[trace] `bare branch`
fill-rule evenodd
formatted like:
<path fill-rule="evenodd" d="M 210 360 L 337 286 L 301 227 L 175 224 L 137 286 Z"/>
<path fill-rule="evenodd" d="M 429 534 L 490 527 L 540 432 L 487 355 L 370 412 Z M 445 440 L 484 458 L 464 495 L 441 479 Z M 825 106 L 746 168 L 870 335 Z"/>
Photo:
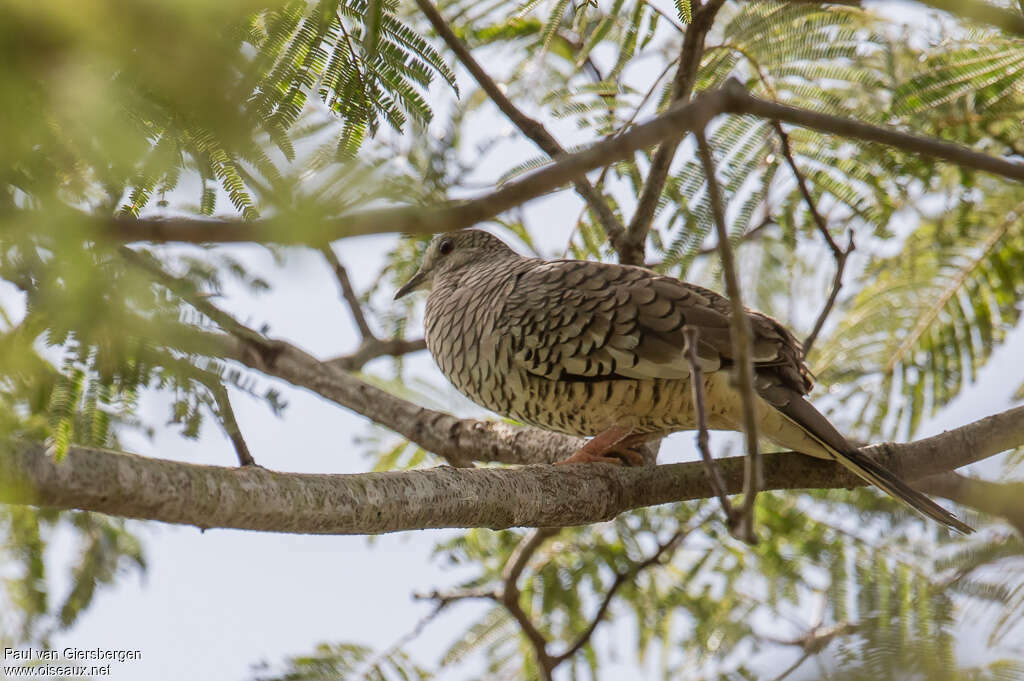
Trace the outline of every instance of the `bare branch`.
<path fill-rule="evenodd" d="M 528 116 L 518 109 L 475 59 L 469 49 L 461 42 L 430 0 L 415 0 L 417 5 L 440 36 L 493 102 L 518 129 L 548 155 L 555 160 L 565 155 L 566 151 L 540 122 Z M 576 191 L 584 200 L 597 220 L 602 226 L 608 238 L 613 244 L 621 240 L 624 230 L 605 197 L 589 181 L 583 173 L 573 180 Z"/>
<path fill-rule="evenodd" d="M 800 170 L 793 155 L 789 136 L 780 122 L 774 120 L 774 127 L 779 137 L 783 154 L 793 174 L 799 190 L 816 226 L 832 253 L 836 266 L 836 270 L 832 283 L 830 293 L 823 308 L 819 314 L 811 332 L 803 343 L 803 352 L 805 356 L 809 353 L 834 306 L 842 286 L 843 276 L 848 258 L 855 248 L 852 230 L 849 235 L 848 246 L 844 249 L 840 248 L 832 236 L 825 220 L 818 209 L 807 185 L 806 179 Z"/>
<path fill-rule="evenodd" d="M 346 269 L 342 264 L 330 244 L 324 244 L 320 249 L 333 271 L 338 282 L 341 294 L 348 306 L 364 342 L 377 340 L 370 327 L 365 316 L 362 305 L 352 285 Z"/>
<path fill-rule="evenodd" d="M 761 236 L 763 230 L 769 226 L 777 224 L 769 214 L 760 223 L 744 232 L 739 238 L 738 243 L 744 243 L 752 241 Z M 702 248 L 698 251 L 699 255 L 705 256 L 714 254 L 718 252 L 718 247 L 716 243 L 715 245 L 709 246 Z"/>
<path fill-rule="evenodd" d="M 439 606 L 446 606 L 461 600 L 487 600 L 500 601 L 500 595 L 495 589 L 483 588 L 478 589 L 455 589 L 442 591 L 438 590 L 434 590 L 428 593 L 417 593 L 413 594 L 413 598 L 417 600 L 429 600 L 436 601 Z"/>
<path fill-rule="evenodd" d="M 965 476 L 954 472 L 948 472 L 925 478 L 916 482 L 914 486 L 925 492 L 946 498 L 961 504 L 1004 519 L 1012 525 L 1024 537 L 1024 482 L 993 482 Z"/>
<path fill-rule="evenodd" d="M 848 237 L 848 244 L 846 248 L 834 253 L 836 268 L 829 295 L 813 326 L 812 330 L 802 344 L 802 350 L 805 357 L 809 354 L 826 321 L 833 309 L 842 285 L 843 276 L 849 255 L 855 250 L 854 236 L 851 230 Z"/>
<path fill-rule="evenodd" d="M 233 316 L 219 308 L 190 281 L 183 278 L 176 277 L 163 270 L 154 258 L 149 254 L 136 251 L 123 245 L 119 250 L 120 255 L 128 262 L 146 272 L 173 293 L 187 302 L 230 334 L 241 340 L 262 345 L 268 342 L 264 335 L 238 322 Z"/>
<path fill-rule="evenodd" d="M 418 345 L 418 341 L 378 341 L 362 347 L 355 355 L 322 362 L 287 342 L 268 339 L 262 334 L 240 323 L 205 297 L 187 280 L 168 274 L 148 255 L 123 247 L 119 250 L 125 259 L 149 273 L 154 279 L 220 325 L 230 336 L 207 335 L 204 352 L 213 352 L 225 359 L 234 359 L 252 368 L 305 388 L 388 427 L 458 466 L 468 465 L 465 446 L 473 443 L 470 449 L 484 448 L 497 459 L 517 463 L 531 463 L 528 452 L 535 451 L 544 455 L 567 456 L 581 446 L 581 440 L 539 430 L 518 430 L 502 423 L 459 419 L 445 413 L 423 408 L 394 396 L 349 374 L 346 370 L 354 370 L 392 345 L 405 343 Z"/>
<path fill-rule="evenodd" d="M 546 540 L 558 534 L 561 528 L 537 528 L 536 530 L 525 535 L 510 556 L 503 572 L 504 591 L 507 595 L 510 591 L 518 594 L 519 590 L 517 583 L 518 579 L 534 554 L 543 544 Z"/>
<path fill-rule="evenodd" d="M 250 466 L 230 468 L 190 464 L 72 445 L 61 463 L 48 456 L 44 444 L 0 441 L 0 501 L 63 509 L 76 508 L 120 516 L 199 526 L 316 534 L 365 534 L 437 527 L 557 527 L 605 521 L 633 508 L 711 496 L 703 462 L 644 467 L 584 466 L 528 466 L 520 468 L 435 469 L 348 475 L 285 474 Z M 1024 407 L 1018 407 L 939 435 L 907 444 L 870 446 L 861 451 L 904 479 L 913 480 L 954 469 L 1024 444 Z M 764 455 L 764 489 L 839 488 L 863 486 L 865 482 L 836 463 L 798 454 Z M 746 456 L 718 459 L 727 494 L 742 490 Z"/>
<path fill-rule="evenodd" d="M 729 80 L 723 88 L 729 93 L 728 113 L 748 114 L 771 120 L 777 120 L 840 136 L 886 145 L 906 151 L 1017 180 L 1024 180 L 1024 164 L 1012 162 L 1003 158 L 976 152 L 967 147 L 887 127 L 877 126 L 850 119 L 798 108 L 758 98 L 749 94 L 737 80 Z"/>
<path fill-rule="evenodd" d="M 841 256 L 843 251 L 834 240 L 823 217 L 820 213 L 810 192 L 805 177 L 797 165 L 793 155 L 789 136 L 778 121 L 774 121 L 774 127 L 779 137 L 783 154 L 791 170 L 803 199 L 819 231 L 822 235 L 837 261 Z"/>
<path fill-rule="evenodd" d="M 695 133 L 698 141 L 698 151 L 706 178 L 717 234 L 719 251 L 727 292 L 732 308 L 730 319 L 733 351 L 736 367 L 734 375 L 736 386 L 742 397 L 744 426 L 747 453 L 744 480 L 744 502 L 736 528 L 737 536 L 752 545 L 757 542 L 753 524 L 753 510 L 761 479 L 761 460 L 757 438 L 756 396 L 754 392 L 751 330 L 748 315 L 743 305 L 739 281 L 729 241 L 727 228 L 712 152 L 702 130 Z"/>
<path fill-rule="evenodd" d="M 503 572 L 503 587 L 498 600 L 516 621 L 531 645 L 544 678 L 550 679 L 552 671 L 558 663 L 547 651 L 548 642 L 545 636 L 539 631 L 523 608 L 519 600 L 520 596 L 517 580 L 533 555 L 547 539 L 557 534 L 559 528 L 538 528 L 525 535 L 510 556 Z"/>
<path fill-rule="evenodd" d="M 684 351 L 690 365 L 690 379 L 693 392 L 697 424 L 697 446 L 707 470 L 710 485 L 715 495 L 719 500 L 729 526 L 734 525 L 734 511 L 724 490 L 724 483 L 720 472 L 710 451 L 708 428 L 703 379 L 696 352 L 699 330 L 691 325 L 685 325 L 683 329 L 684 339 Z"/>
<path fill-rule="evenodd" d="M 458 589 L 444 592 L 436 591 L 426 595 L 415 594 L 415 598 L 435 600 L 440 608 L 458 600 L 473 599 L 489 599 L 503 606 L 509 614 L 517 623 L 533 649 L 539 666 L 545 679 L 550 679 L 553 668 L 562 661 L 552 657 L 547 651 L 548 640 L 535 626 L 519 602 L 520 593 L 517 583 L 519 577 L 534 554 L 546 540 L 558 533 L 559 528 L 538 528 L 524 535 L 507 560 L 502 577 L 502 586 L 500 590 L 488 588 L 476 589 Z"/>
<path fill-rule="evenodd" d="M 384 356 L 397 357 L 426 349 L 426 342 L 423 338 L 414 340 L 394 339 L 385 340 L 377 339 L 364 343 L 352 354 L 336 357 L 325 361 L 324 363 L 343 371 L 359 371 L 365 364 L 374 359 Z"/>
<path fill-rule="evenodd" d="M 620 261 L 627 264 L 643 264 L 645 260 L 645 242 L 680 139 L 673 139 L 664 141 L 656 150 L 633 216 L 626 229 L 626 239 L 617 249 L 620 254 Z M 709 0 L 705 6 L 693 8 L 693 21 L 686 27 L 676 76 L 673 82 L 672 102 L 680 102 L 689 98 L 693 90 L 704 49 L 705 39 L 724 0 Z"/>
<path fill-rule="evenodd" d="M 690 532 L 690 528 L 677 530 L 665 543 L 659 543 L 658 548 L 647 558 L 632 565 L 629 569 L 617 572 L 613 582 L 604 596 L 594 616 L 588 626 L 565 651 L 554 657 L 555 664 L 560 663 L 573 655 L 583 647 L 591 638 L 602 620 L 619 588 L 625 583 L 632 580 L 645 569 L 660 564 L 670 559 L 672 554 Z"/>
<path fill-rule="evenodd" d="M 182 218 L 140 219 L 121 217 L 96 218 L 95 233 L 124 241 L 179 242 L 235 242 L 324 243 L 337 238 L 377 233 L 404 233 L 429 234 L 472 226 L 556 189 L 590 170 L 632 157 L 635 152 L 667 140 L 679 140 L 690 131 L 704 128 L 711 119 L 722 113 L 749 114 L 799 125 L 828 133 L 886 145 L 1012 179 L 1024 180 L 1024 164 L 974 151 L 970 148 L 936 139 L 766 101 L 750 95 L 738 81 L 730 80 L 720 89 L 705 91 L 686 104 L 676 104 L 664 113 L 621 134 L 609 137 L 491 192 L 465 202 L 452 202 L 433 207 L 405 206 L 360 211 L 325 220 L 317 231 L 296 232 L 287 214 L 255 222 Z"/>
<path fill-rule="evenodd" d="M 236 419 L 226 387 L 222 384 L 209 386 L 216 403 L 221 426 L 231 441 L 235 450 L 241 466 L 257 465 L 248 448 Z"/>
<path fill-rule="evenodd" d="M 772 681 L 784 681 L 788 676 L 802 665 L 805 661 L 811 657 L 811 653 L 807 652 L 803 652 L 794 663 L 793 663 L 779 674 L 772 679 Z"/>

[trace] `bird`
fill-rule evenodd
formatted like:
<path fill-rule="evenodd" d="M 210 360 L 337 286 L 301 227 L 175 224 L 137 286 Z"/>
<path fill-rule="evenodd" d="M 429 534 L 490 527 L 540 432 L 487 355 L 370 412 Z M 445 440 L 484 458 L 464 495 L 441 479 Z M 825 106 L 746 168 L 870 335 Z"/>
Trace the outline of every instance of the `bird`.
<path fill-rule="evenodd" d="M 697 329 L 696 364 L 701 371 L 709 428 L 743 431 L 742 398 L 730 376 L 734 361 L 730 324 L 732 309 L 730 300 L 712 290 L 637 266 L 567 259 L 551 260 L 522 256 L 488 231 L 465 229 L 436 235 L 429 243 L 416 273 L 394 293 L 396 301 L 416 290 L 428 290 L 424 320 L 426 345 L 443 374 L 461 392 L 486 409 L 539 428 L 592 439 L 561 463 L 643 463 L 637 446 L 676 431 L 698 429 L 690 364 L 685 352 L 684 326 Z M 930 518 L 966 534 L 974 529 L 853 446 L 805 397 L 814 385 L 800 342 L 781 323 L 767 315 L 748 309 L 746 314 L 752 334 L 752 353 L 758 433 L 778 445 L 810 456 L 833 460 Z"/>

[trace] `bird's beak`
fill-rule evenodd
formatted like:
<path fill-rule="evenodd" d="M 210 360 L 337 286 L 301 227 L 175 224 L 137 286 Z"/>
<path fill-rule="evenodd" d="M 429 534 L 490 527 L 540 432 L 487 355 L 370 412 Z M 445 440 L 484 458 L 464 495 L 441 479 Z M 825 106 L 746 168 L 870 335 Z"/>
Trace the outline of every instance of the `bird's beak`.
<path fill-rule="evenodd" d="M 423 271 L 417 271 L 415 275 L 405 284 L 397 290 L 394 296 L 395 301 L 416 290 L 421 286 L 425 279 Z"/>

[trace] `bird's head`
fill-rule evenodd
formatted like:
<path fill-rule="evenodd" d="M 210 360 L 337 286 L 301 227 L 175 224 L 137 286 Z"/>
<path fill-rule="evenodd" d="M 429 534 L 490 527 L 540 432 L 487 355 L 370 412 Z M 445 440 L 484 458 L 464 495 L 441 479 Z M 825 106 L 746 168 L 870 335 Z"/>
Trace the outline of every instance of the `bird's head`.
<path fill-rule="evenodd" d="M 460 230 L 452 232 L 439 234 L 431 240 L 418 270 L 409 281 L 399 288 L 394 297 L 396 300 L 416 290 L 431 288 L 436 278 L 454 273 L 467 266 L 486 262 L 499 258 L 520 257 L 498 238 L 486 232 L 478 230 Z"/>

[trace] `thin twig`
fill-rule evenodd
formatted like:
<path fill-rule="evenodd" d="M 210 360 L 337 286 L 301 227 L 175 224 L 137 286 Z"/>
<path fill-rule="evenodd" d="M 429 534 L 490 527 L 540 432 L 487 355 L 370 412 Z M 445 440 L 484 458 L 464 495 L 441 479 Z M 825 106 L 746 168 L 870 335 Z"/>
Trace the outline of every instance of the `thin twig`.
<path fill-rule="evenodd" d="M 663 142 L 655 152 L 634 213 L 626 229 L 626 239 L 619 250 L 621 262 L 628 264 L 644 264 L 644 245 L 656 211 L 658 203 L 680 140 L 674 139 Z M 707 5 L 693 8 L 693 21 L 686 27 L 679 59 L 679 64 L 673 84 L 671 101 L 675 103 L 689 98 L 695 85 L 704 48 L 705 39 L 724 0 L 708 0 Z"/>
<path fill-rule="evenodd" d="M 742 234 L 739 238 L 739 243 L 744 243 L 751 241 L 760 236 L 765 228 L 778 224 L 769 214 L 759 223 Z M 714 245 L 701 248 L 697 253 L 698 255 L 705 256 L 714 254 L 718 252 L 718 245 Z"/>
<path fill-rule="evenodd" d="M 136 251 L 125 246 L 118 249 L 122 257 L 131 264 L 147 272 L 157 281 L 218 325 L 226 332 L 242 341 L 252 343 L 260 347 L 267 347 L 273 343 L 262 334 L 238 322 L 233 316 L 217 307 L 189 280 L 177 277 L 163 270 L 150 254 Z"/>
<path fill-rule="evenodd" d="M 518 596 L 519 591 L 517 583 L 518 579 L 532 557 L 546 540 L 558 534 L 561 528 L 538 528 L 525 535 L 510 555 L 503 572 L 504 591 L 507 595 L 510 591 Z"/>
<path fill-rule="evenodd" d="M 475 59 L 469 49 L 458 38 L 430 0 L 415 0 L 417 5 L 435 30 L 473 77 L 488 96 L 513 124 L 551 158 L 556 160 L 567 152 L 541 123 L 522 112 L 506 95 Z M 607 200 L 589 181 L 582 172 L 572 180 L 576 190 L 590 208 L 595 217 L 605 230 L 607 238 L 613 243 L 621 240 L 624 228 L 613 212 Z"/>
<path fill-rule="evenodd" d="M 741 291 L 728 236 L 728 232 L 712 153 L 703 130 L 696 133 L 698 145 L 698 151 L 704 171 L 717 233 L 719 251 L 727 293 L 732 305 L 731 324 L 732 345 L 736 369 L 735 375 L 736 386 L 741 396 L 747 454 L 744 475 L 744 501 L 737 531 L 740 538 L 749 543 L 757 543 L 753 525 L 753 510 L 762 475 L 761 462 L 757 439 L 756 396 L 754 391 L 751 332 L 749 318 L 742 302 Z"/>
<path fill-rule="evenodd" d="M 591 638 L 602 620 L 619 588 L 627 582 L 635 578 L 645 569 L 660 564 L 674 552 L 689 533 L 691 528 L 677 530 L 665 543 L 659 543 L 658 547 L 654 553 L 645 559 L 634 564 L 626 570 L 617 572 L 612 584 L 604 596 L 588 626 L 566 650 L 554 657 L 556 665 L 569 658 L 581 649 Z"/>
<path fill-rule="evenodd" d="M 677 23 L 676 18 L 657 4 L 651 0 L 642 0 L 642 2 L 652 9 L 656 13 L 660 15 L 664 19 L 679 33 L 685 35 L 686 28 L 684 25 Z"/>
<path fill-rule="evenodd" d="M 365 364 L 374 359 L 385 356 L 397 357 L 426 349 L 426 343 L 424 339 L 404 340 L 406 339 L 375 339 L 362 343 L 358 349 L 353 353 L 326 360 L 323 363 L 345 371 L 359 371 Z"/>
<path fill-rule="evenodd" d="M 236 419 L 226 387 L 222 384 L 208 385 L 216 403 L 220 424 L 232 443 L 241 466 L 252 466 L 256 464 L 248 448 Z"/>
<path fill-rule="evenodd" d="M 794 157 L 789 136 L 780 122 L 776 120 L 773 125 L 779 137 L 783 154 L 794 177 L 802 197 L 810 213 L 818 231 L 822 236 L 832 253 L 836 268 L 829 296 L 818 316 L 811 332 L 804 341 L 802 347 L 804 356 L 808 355 L 833 309 L 843 283 L 843 277 L 848 258 L 855 248 L 853 232 L 849 233 L 848 244 L 845 249 L 841 248 L 832 236 L 825 219 L 821 214 L 808 187 L 807 182 Z"/>
<path fill-rule="evenodd" d="M 481 588 L 477 589 L 468 589 L 434 590 L 428 593 L 414 593 L 412 597 L 416 600 L 427 600 L 436 601 L 439 605 L 446 606 L 462 600 L 485 600 L 500 601 L 500 595 L 495 589 Z"/>
<path fill-rule="evenodd" d="M 342 264 L 330 244 L 325 244 L 320 249 L 334 273 L 339 285 L 340 291 L 349 308 L 363 340 L 377 340 L 368 323 L 361 303 L 352 285 L 346 269 Z"/>
<path fill-rule="evenodd" d="M 696 350 L 699 337 L 698 328 L 686 324 L 683 328 L 684 340 L 684 351 L 690 365 L 693 398 L 697 424 L 697 444 L 708 473 L 709 483 L 715 495 L 719 500 L 726 518 L 727 524 L 732 526 L 734 517 L 734 511 L 725 492 L 725 487 L 721 472 L 710 452 L 707 415 L 702 372 L 699 364 Z"/>
<path fill-rule="evenodd" d="M 811 332 L 803 342 L 802 351 L 805 357 L 809 354 L 826 321 L 833 309 L 842 285 L 843 277 L 848 258 L 855 248 L 854 237 L 851 229 L 848 238 L 848 244 L 846 249 L 840 250 L 835 257 L 836 269 L 831 286 L 830 293 L 816 320 Z"/>
<path fill-rule="evenodd" d="M 834 240 L 823 217 L 819 211 L 807 185 L 806 179 L 797 164 L 793 155 L 789 136 L 779 121 L 773 121 L 773 125 L 779 137 L 783 154 L 793 175 L 806 205 L 814 220 L 818 230 L 822 235 L 837 261 L 842 255 L 843 251 Z"/>
<path fill-rule="evenodd" d="M 798 669 L 805 661 L 811 657 L 811 652 L 803 652 L 798 658 L 797 660 L 778 675 L 771 680 L 774 681 L 784 681 L 790 674 Z"/>
<path fill-rule="evenodd" d="M 550 679 L 552 670 L 559 663 L 547 651 L 548 642 L 545 636 L 539 631 L 520 604 L 520 592 L 517 582 L 519 577 L 533 555 L 547 539 L 558 533 L 559 528 L 536 528 L 525 535 L 510 555 L 503 572 L 503 586 L 498 600 L 518 623 L 524 635 L 532 646 L 544 678 Z"/>
<path fill-rule="evenodd" d="M 364 663 L 354 676 L 354 678 L 368 678 L 368 673 L 380 664 L 388 660 L 391 656 L 405 648 L 410 643 L 421 635 L 425 628 L 443 612 L 449 604 L 449 602 L 438 601 L 430 612 L 419 619 L 412 629 L 401 636 L 389 646 Z"/>

